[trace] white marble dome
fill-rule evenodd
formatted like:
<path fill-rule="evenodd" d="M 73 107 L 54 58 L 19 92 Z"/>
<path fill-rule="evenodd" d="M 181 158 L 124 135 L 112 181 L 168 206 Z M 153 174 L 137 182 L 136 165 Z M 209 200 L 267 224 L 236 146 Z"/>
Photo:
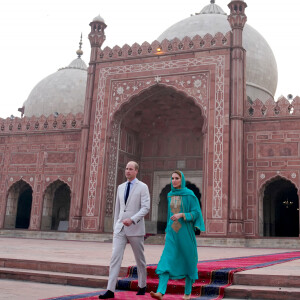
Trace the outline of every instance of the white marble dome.
<path fill-rule="evenodd" d="M 270 98 L 274 98 L 277 86 L 278 77 L 277 64 L 272 50 L 262 35 L 252 27 L 246 23 L 243 33 L 243 45 L 247 52 L 246 57 L 246 91 L 247 95 L 253 101 L 258 98 L 264 102 Z M 232 30 L 227 19 L 227 15 L 222 9 L 222 8 L 214 3 L 216 1 L 211 1 L 211 3 L 202 9 L 200 13 L 189 17 L 175 24 L 162 33 L 157 40 L 160 42 L 165 39 L 171 40 L 175 38 L 183 39 L 185 36 L 192 37 L 199 34 L 202 38 L 208 33 L 214 36 L 218 31 L 224 34 Z"/>
<path fill-rule="evenodd" d="M 84 106 L 87 76 L 87 67 L 84 61 L 79 57 L 71 62 L 67 67 L 59 69 L 58 71 L 48 76 L 39 82 L 33 89 L 24 103 L 24 115 L 28 117 L 34 116 L 38 117 L 42 115 L 47 116 L 56 113 L 65 115 L 70 113 L 75 114 L 84 111 Z"/>

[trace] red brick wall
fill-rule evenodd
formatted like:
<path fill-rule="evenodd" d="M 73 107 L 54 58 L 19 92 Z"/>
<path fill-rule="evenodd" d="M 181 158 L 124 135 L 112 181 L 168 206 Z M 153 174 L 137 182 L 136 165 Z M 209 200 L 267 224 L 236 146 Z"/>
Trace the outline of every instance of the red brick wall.
<path fill-rule="evenodd" d="M 30 229 L 39 230 L 43 203 L 43 195 L 48 185 L 55 180 L 59 179 L 67 183 L 74 193 L 74 182 L 77 174 L 78 166 L 77 167 L 81 133 L 81 124 L 82 116 L 73 117 L 69 116 L 65 117 L 61 116 L 55 120 L 54 127 L 51 119 L 53 115 L 47 120 L 43 117 L 39 119 L 34 117 L 29 119 L 28 118 L 11 120 L 0 120 L 1 129 L 0 136 L 0 229 L 3 225 L 5 216 L 6 199 L 8 191 L 12 185 L 21 179 L 27 182 L 33 188 L 33 199 Z M 47 127 L 43 126 L 44 123 L 51 124 Z M 40 127 L 33 126 L 38 122 Z M 25 126 L 29 124 L 29 129 Z"/>

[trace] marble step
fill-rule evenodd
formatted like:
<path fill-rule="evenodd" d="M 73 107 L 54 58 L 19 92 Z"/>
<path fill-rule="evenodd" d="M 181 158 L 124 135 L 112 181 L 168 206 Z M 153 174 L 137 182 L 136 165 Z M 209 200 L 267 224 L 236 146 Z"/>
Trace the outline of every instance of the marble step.
<path fill-rule="evenodd" d="M 257 300 L 270 299 L 275 300 L 279 299 L 292 300 L 300 299 L 300 288 L 294 287 L 287 287 L 263 286 L 241 285 L 231 285 L 225 289 L 225 299 L 231 298 L 236 299 L 253 299 Z"/>
<path fill-rule="evenodd" d="M 6 258 L 0 258 L 0 267 L 21 269 L 41 271 L 59 272 L 68 273 L 81 274 L 101 276 L 109 276 L 109 266 L 100 266 L 81 264 L 67 263 L 46 261 L 30 260 L 26 260 Z M 125 277 L 127 274 L 128 267 L 121 267 L 120 272 L 120 277 Z"/>
<path fill-rule="evenodd" d="M 10 268 L 6 268 L 0 267 L 0 279 L 6 279 L 28 281 L 53 284 L 56 284 L 78 286 L 96 288 L 106 288 L 108 279 L 108 276 L 101 276 L 82 274 L 74 274 L 61 272 L 41 271 L 25 269 Z"/>
<path fill-rule="evenodd" d="M 236 285 L 248 285 L 257 286 L 290 287 L 295 287 L 300 288 L 300 276 L 290 275 L 283 275 L 267 274 L 269 275 L 263 274 L 248 274 L 241 272 L 242 273 L 238 273 L 234 274 L 233 284 Z"/>

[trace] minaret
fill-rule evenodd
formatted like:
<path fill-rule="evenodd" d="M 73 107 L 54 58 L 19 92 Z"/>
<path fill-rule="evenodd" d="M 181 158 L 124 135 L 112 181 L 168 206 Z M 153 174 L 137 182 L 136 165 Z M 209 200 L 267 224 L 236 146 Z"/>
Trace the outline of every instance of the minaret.
<path fill-rule="evenodd" d="M 84 110 L 83 124 L 82 125 L 79 161 L 78 163 L 79 167 L 78 174 L 78 183 L 76 187 L 75 211 L 75 215 L 72 222 L 72 231 L 80 231 L 82 226 L 82 212 L 84 192 L 84 188 L 86 169 L 87 157 L 88 141 L 90 126 L 91 114 L 93 98 L 93 94 L 95 86 L 95 81 L 96 63 L 99 51 L 102 45 L 106 38 L 104 31 L 107 26 L 105 23 L 103 18 L 99 15 L 93 19 L 93 20 L 89 25 L 91 26 L 91 30 L 88 36 L 91 46 L 91 52 L 89 65 L 88 72 Z M 80 48 L 77 52 L 79 58 L 81 54 L 81 43 Z"/>
<path fill-rule="evenodd" d="M 88 36 L 91 46 L 91 52 L 89 65 L 88 72 L 87 84 L 85 104 L 84 111 L 84 118 L 83 123 L 84 127 L 89 127 L 91 109 L 91 105 L 93 98 L 94 84 L 95 80 L 96 64 L 97 58 L 102 45 L 106 38 L 104 30 L 107 26 L 103 18 L 99 15 L 93 19 L 93 21 L 89 25 L 91 26 L 91 30 Z"/>
<path fill-rule="evenodd" d="M 244 234 L 243 213 L 243 208 L 242 204 L 243 200 L 243 155 L 244 151 L 243 142 L 243 126 L 244 106 L 246 94 L 246 81 L 245 76 L 246 60 L 246 52 L 243 47 L 242 40 L 243 29 L 247 19 L 245 12 L 247 5 L 243 0 L 237 0 L 229 2 L 230 14 L 228 20 L 232 29 L 231 71 L 231 73 L 230 124 L 230 165 L 229 208 L 229 223 L 228 234 L 232 236 L 240 236 Z"/>
<path fill-rule="evenodd" d="M 90 61 L 96 61 L 98 52 L 106 38 L 105 33 L 104 31 L 107 26 L 105 23 L 104 19 L 99 15 L 98 16 L 94 18 L 92 22 L 89 24 L 91 27 L 91 31 L 88 36 L 91 46 L 91 54 Z"/>

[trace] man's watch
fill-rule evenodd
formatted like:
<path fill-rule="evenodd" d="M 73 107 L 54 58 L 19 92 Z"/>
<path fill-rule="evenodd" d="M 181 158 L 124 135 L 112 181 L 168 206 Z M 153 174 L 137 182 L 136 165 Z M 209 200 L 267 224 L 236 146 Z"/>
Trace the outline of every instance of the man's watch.
<path fill-rule="evenodd" d="M 133 219 L 131 219 L 132 222 L 135 226 L 135 223 Z"/>

